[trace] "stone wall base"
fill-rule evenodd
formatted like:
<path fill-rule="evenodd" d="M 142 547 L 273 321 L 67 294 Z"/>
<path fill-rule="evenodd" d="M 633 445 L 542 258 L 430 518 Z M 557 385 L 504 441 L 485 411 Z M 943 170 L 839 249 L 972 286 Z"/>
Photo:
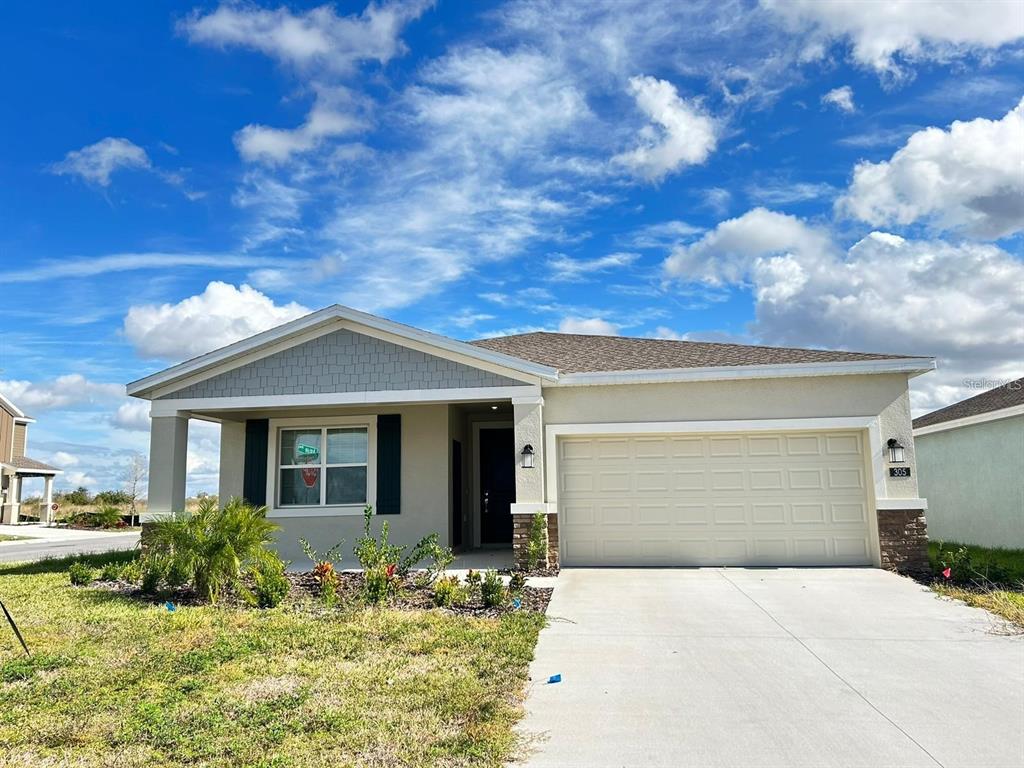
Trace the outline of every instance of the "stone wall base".
<path fill-rule="evenodd" d="M 515 567 L 519 569 L 531 569 L 537 566 L 527 562 L 530 533 L 534 514 L 513 514 L 513 554 Z M 558 523 L 557 514 L 547 514 L 547 526 L 546 530 L 547 540 L 547 560 L 542 566 L 548 568 L 559 568 L 559 552 Z"/>
<path fill-rule="evenodd" d="M 927 576 L 929 572 L 927 524 L 924 511 L 919 509 L 908 510 L 878 510 L 877 515 L 882 568 L 911 576 Z"/>

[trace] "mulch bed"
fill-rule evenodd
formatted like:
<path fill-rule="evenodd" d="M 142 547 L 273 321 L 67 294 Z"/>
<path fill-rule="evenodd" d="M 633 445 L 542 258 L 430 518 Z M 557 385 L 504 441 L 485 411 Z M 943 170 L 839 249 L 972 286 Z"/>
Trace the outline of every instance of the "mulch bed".
<path fill-rule="evenodd" d="M 403 581 L 399 594 L 386 603 L 386 607 L 399 610 L 441 610 L 453 614 L 480 617 L 495 617 L 521 610 L 545 613 L 553 591 L 549 588 L 525 587 L 519 596 L 520 606 L 516 609 L 512 603 L 496 607 L 484 606 L 478 593 L 463 605 L 438 608 L 433 601 L 433 588 L 417 586 L 413 577 L 407 577 Z M 90 587 L 131 599 L 161 605 L 168 602 L 176 606 L 199 606 L 207 603 L 191 588 L 163 592 L 157 595 L 144 593 L 136 584 L 120 581 L 94 581 Z M 283 604 L 287 608 L 305 610 L 313 606 L 325 611 L 320 600 L 320 588 L 311 572 L 294 573 L 285 574 L 292 586 Z M 341 607 L 360 604 L 364 578 L 361 571 L 338 571 L 337 605 Z M 246 603 L 236 596 L 226 594 L 219 603 L 228 606 L 247 607 Z"/>

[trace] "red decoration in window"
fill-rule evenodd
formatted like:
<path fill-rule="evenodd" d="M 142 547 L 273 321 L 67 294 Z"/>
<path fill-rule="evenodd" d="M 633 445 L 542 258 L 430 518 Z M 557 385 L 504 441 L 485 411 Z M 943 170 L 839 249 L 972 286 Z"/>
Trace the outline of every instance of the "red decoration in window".
<path fill-rule="evenodd" d="M 301 470 L 301 476 L 306 487 L 311 488 L 317 483 L 319 476 L 319 467 L 303 467 Z"/>

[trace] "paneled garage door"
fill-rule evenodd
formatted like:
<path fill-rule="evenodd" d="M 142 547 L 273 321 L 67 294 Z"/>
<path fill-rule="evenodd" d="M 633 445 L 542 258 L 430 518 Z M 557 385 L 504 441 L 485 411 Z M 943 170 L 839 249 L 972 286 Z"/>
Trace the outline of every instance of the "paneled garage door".
<path fill-rule="evenodd" d="M 608 436 L 564 436 L 558 441 L 559 524 L 563 563 L 568 566 L 607 565 L 854 565 L 871 564 L 869 514 L 863 433 L 850 431 L 812 433 Z"/>

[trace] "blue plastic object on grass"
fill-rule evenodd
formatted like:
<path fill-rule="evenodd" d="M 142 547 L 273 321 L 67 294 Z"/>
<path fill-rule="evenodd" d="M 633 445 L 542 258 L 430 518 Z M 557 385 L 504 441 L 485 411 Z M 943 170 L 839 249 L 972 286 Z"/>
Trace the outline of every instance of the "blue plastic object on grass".
<path fill-rule="evenodd" d="M 561 679 L 561 674 L 553 674 L 548 679 L 548 684 L 560 683 L 562 678 Z"/>
<path fill-rule="evenodd" d="M 176 609 L 175 603 L 169 601 L 165 603 L 165 605 L 166 609 L 170 612 L 174 612 Z"/>
<path fill-rule="evenodd" d="M 522 604 L 520 599 L 515 597 L 512 601 L 512 607 L 517 610 L 520 609 Z"/>

